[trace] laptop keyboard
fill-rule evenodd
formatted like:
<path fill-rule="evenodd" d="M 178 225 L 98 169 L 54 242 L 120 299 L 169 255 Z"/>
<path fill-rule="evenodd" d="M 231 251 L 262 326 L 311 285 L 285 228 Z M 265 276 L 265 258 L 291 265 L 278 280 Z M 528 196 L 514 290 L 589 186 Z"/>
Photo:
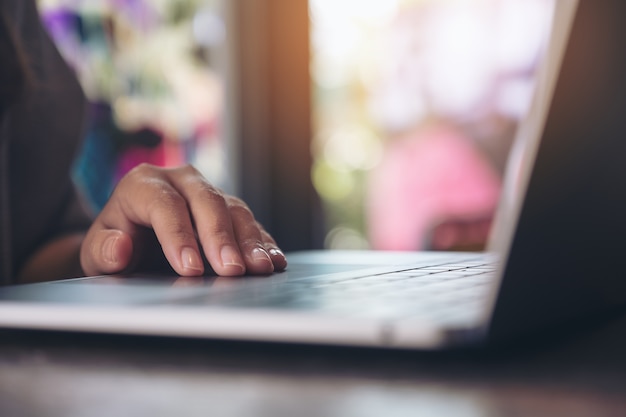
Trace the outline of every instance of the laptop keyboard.
<path fill-rule="evenodd" d="M 417 317 L 426 317 L 438 321 L 455 322 L 473 320 L 484 310 L 496 269 L 496 265 L 492 263 L 475 262 L 468 264 L 454 264 L 413 268 L 367 276 L 335 281 L 311 283 L 309 289 L 318 290 L 327 304 L 327 308 L 337 311 L 352 311 L 352 316 L 377 316 L 398 319 Z M 363 307 L 359 312 L 354 312 L 354 303 Z M 309 295 L 314 298 L 319 295 Z"/>
<path fill-rule="evenodd" d="M 481 256 L 475 259 L 460 263 L 453 261 L 432 266 L 403 267 L 393 271 L 370 273 L 364 269 L 362 274 L 333 274 L 302 278 L 290 279 L 288 274 L 241 281 L 235 285 L 213 290 L 192 299 L 178 300 L 184 304 L 253 308 L 290 309 L 298 311 L 313 311 L 347 317 L 362 317 L 388 319 L 413 319 L 418 317 L 448 324 L 468 324 L 479 320 L 486 306 L 494 276 L 497 267 L 492 257 Z"/>

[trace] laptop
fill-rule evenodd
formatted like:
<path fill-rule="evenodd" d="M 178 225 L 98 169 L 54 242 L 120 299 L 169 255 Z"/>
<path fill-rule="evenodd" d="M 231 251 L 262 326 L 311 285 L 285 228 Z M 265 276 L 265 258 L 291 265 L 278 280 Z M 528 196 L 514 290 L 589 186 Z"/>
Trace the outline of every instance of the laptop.
<path fill-rule="evenodd" d="M 488 252 L 476 253 L 420 252 L 415 253 L 310 251 L 288 254 L 290 265 L 285 272 L 266 277 L 233 278 L 215 277 L 185 278 L 170 276 L 103 276 L 0 288 L 0 328 L 27 329 L 217 339 L 376 347 L 425 350 L 501 343 L 625 306 L 626 302 L 626 271 L 621 260 L 625 259 L 626 214 L 626 3 L 621 0 L 564 0 L 557 2 L 547 58 L 542 67 L 534 103 L 513 148 Z"/>

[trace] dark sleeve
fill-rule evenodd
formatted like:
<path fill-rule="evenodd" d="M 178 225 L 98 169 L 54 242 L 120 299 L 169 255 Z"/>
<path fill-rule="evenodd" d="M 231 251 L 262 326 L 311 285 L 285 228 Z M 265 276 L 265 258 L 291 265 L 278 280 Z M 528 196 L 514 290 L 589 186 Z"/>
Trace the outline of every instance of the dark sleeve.
<path fill-rule="evenodd" d="M 86 106 L 83 93 L 73 73 L 61 57 L 39 20 L 39 16 L 33 0 L 16 2 L 6 2 L 4 7 L 10 7 L 20 40 L 33 74 L 33 81 L 18 100 L 5 114 L 4 139 L 8 144 L 8 213 L 3 213 L 10 218 L 10 239 L 12 271 L 13 275 L 36 250 L 52 239 L 70 233 L 87 229 L 91 221 L 90 216 L 82 204 L 71 178 L 72 167 L 83 133 Z"/>

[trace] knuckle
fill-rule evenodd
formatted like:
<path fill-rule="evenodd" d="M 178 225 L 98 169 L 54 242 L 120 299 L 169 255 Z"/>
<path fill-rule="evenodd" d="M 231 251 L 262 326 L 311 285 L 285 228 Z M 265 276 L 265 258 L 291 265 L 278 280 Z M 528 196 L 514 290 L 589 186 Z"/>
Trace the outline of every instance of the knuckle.
<path fill-rule="evenodd" d="M 174 214 L 184 206 L 186 206 L 186 203 L 183 197 L 174 189 L 170 186 L 164 183 L 159 184 L 153 184 L 153 193 L 150 199 L 147 203 L 148 208 L 150 212 L 155 212 L 163 210 L 170 211 Z"/>
<path fill-rule="evenodd" d="M 147 163 L 141 163 L 129 171 L 120 181 L 119 187 L 132 186 L 135 184 L 142 186 L 147 185 L 156 182 L 154 181 L 161 178 L 158 172 L 158 168 L 154 166 Z"/>
<path fill-rule="evenodd" d="M 222 206 L 226 206 L 227 203 L 225 198 L 221 191 L 220 191 L 208 183 L 207 182 L 203 182 L 198 185 L 200 189 L 200 194 L 202 198 L 206 201 L 211 204 L 216 204 Z"/>
<path fill-rule="evenodd" d="M 248 208 L 247 204 L 241 199 L 235 196 L 229 195 L 227 197 L 227 202 L 229 206 L 239 206 L 243 207 Z"/>
<path fill-rule="evenodd" d="M 250 209 L 245 205 L 234 204 L 236 205 L 229 205 L 229 209 L 231 216 L 240 219 L 251 222 L 254 221 L 254 217 Z"/>
<path fill-rule="evenodd" d="M 130 176 L 136 176 L 140 177 L 153 176 L 158 169 L 159 168 L 155 166 L 148 163 L 140 163 L 131 170 L 127 175 Z"/>
<path fill-rule="evenodd" d="M 190 175 L 201 176 L 202 178 L 202 176 L 196 167 L 189 163 L 185 163 L 187 164 L 182 165 L 180 169 L 183 172 Z"/>
<path fill-rule="evenodd" d="M 171 168 L 169 172 L 175 173 L 178 177 L 182 178 L 186 182 L 199 182 L 204 180 L 204 177 L 192 164 L 188 163 L 175 168 Z"/>

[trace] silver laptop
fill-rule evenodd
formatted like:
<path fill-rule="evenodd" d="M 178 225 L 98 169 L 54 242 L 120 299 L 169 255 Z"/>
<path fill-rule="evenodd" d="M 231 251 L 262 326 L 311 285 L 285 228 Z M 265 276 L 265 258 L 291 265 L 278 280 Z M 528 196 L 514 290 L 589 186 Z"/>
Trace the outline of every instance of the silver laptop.
<path fill-rule="evenodd" d="M 562 0 L 557 3 L 548 57 L 542 68 L 534 104 L 514 146 L 488 253 L 303 252 L 290 254 L 288 271 L 267 277 L 233 278 L 208 277 L 196 278 L 132 276 L 92 277 L 49 283 L 0 288 L 0 327 L 183 337 L 425 349 L 499 343 L 622 307 L 626 302 L 626 269 L 623 265 L 626 231 L 626 5 L 623 0 Z"/>

